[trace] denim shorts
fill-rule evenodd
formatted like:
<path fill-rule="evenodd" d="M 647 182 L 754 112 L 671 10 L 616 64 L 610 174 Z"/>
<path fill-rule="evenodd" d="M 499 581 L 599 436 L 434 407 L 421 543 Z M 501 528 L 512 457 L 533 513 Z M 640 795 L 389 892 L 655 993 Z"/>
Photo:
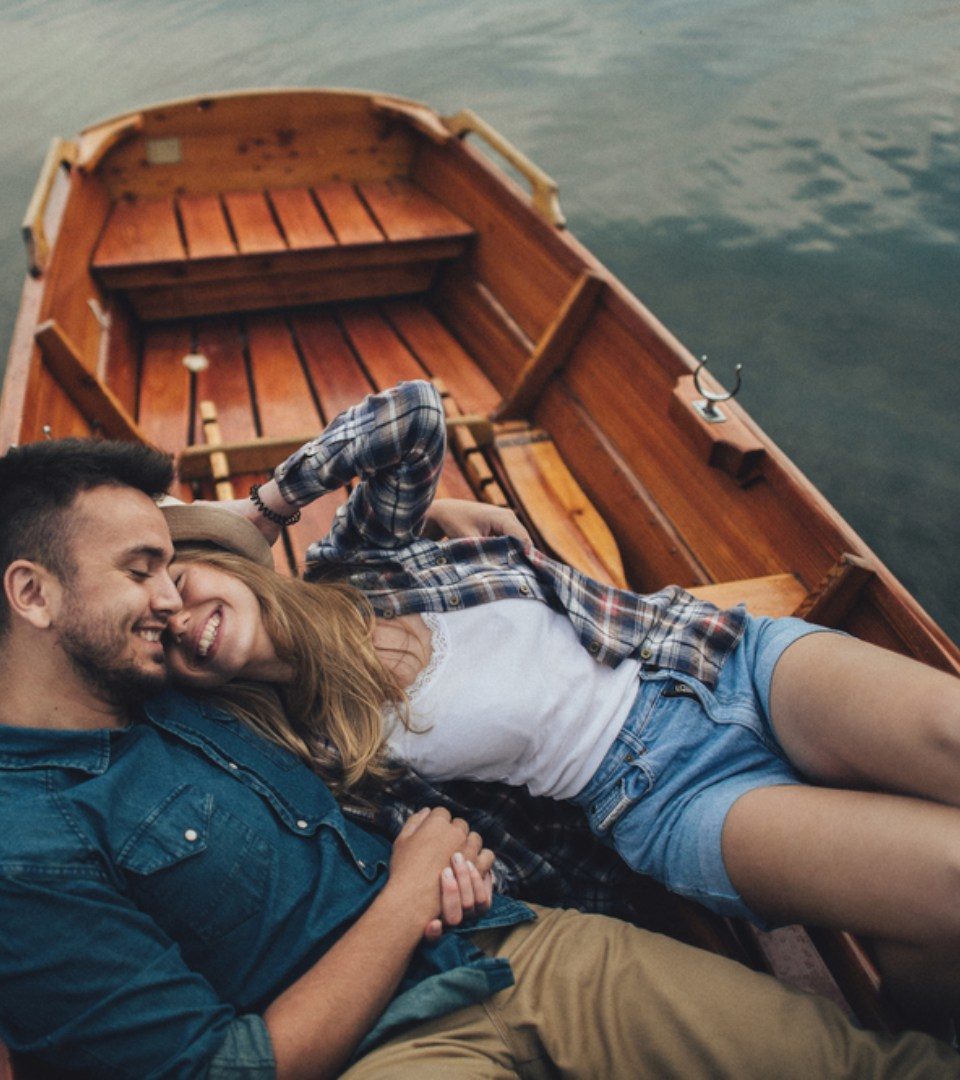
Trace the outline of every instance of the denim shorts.
<path fill-rule="evenodd" d="M 693 899 L 724 916 L 741 916 L 760 926 L 767 925 L 749 909 L 731 883 L 721 856 L 721 833 L 727 813 L 738 797 L 755 788 L 805 782 L 789 762 L 776 738 L 769 719 L 769 699 L 774 667 L 786 648 L 800 638 L 824 628 L 793 618 L 749 618 L 742 640 L 722 666 L 717 683 L 712 690 L 693 677 L 670 670 L 641 671 L 639 691 L 623 729 L 586 787 L 572 800 L 586 810 L 592 831 L 613 846 L 633 870 L 656 878 L 670 890 Z"/>

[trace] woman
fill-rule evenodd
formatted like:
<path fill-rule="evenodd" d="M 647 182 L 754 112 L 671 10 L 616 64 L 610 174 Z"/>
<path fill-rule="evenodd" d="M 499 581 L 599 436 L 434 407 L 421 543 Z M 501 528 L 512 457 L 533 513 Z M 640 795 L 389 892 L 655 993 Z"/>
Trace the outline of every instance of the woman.
<path fill-rule="evenodd" d="M 327 535 L 308 550 L 308 577 L 325 580 L 313 587 L 271 574 L 268 548 L 240 519 L 229 519 L 244 541 L 203 534 L 198 521 L 225 521 L 222 511 L 179 507 L 167 518 L 182 552 L 172 570 L 185 606 L 168 625 L 167 654 L 174 679 L 189 687 L 220 688 L 253 723 L 267 695 L 263 683 L 279 687 L 289 722 L 276 707 L 268 724 L 279 739 L 328 768 L 341 761 L 340 787 L 383 775 L 386 748 L 430 778 L 500 780 L 582 805 L 595 832 L 614 846 L 630 866 L 717 910 L 762 924 L 795 921 L 844 927 L 874 939 L 878 961 L 901 997 L 924 1011 L 957 1012 L 960 996 L 960 680 L 845 636 L 794 619 L 751 619 L 743 609 L 722 612 L 674 587 L 644 598 L 601 585 L 535 551 L 512 515 L 433 498 L 445 451 L 443 407 L 429 383 L 406 383 L 348 410 L 281 466 L 247 501 L 228 504 L 272 542 L 301 505 L 360 479 Z M 207 539 L 233 550 L 217 553 L 185 543 Z"/>

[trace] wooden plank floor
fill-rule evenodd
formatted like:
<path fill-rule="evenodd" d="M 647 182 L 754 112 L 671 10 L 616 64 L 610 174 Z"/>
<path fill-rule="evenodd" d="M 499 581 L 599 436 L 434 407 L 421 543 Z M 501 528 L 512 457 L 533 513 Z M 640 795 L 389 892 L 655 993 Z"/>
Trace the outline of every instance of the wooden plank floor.
<path fill-rule="evenodd" d="M 197 413 L 201 399 L 216 404 L 223 441 L 317 432 L 337 414 L 371 392 L 384 389 L 403 379 L 441 377 L 466 411 L 487 411 L 499 400 L 493 385 L 425 305 L 416 301 L 372 302 L 190 320 L 146 326 L 140 364 L 138 415 L 141 423 L 158 445 L 170 452 L 204 441 Z M 326 531 L 345 493 L 325 498 L 306 510 L 300 524 L 287 532 L 292 567 L 302 567 L 307 546 Z M 438 494 L 472 499 L 472 489 L 452 456 L 447 458 Z M 207 368 L 190 373 L 182 361 L 191 350 L 205 356 Z M 257 477 L 234 477 L 236 492 L 241 496 Z M 211 499 L 212 491 L 206 487 L 197 494 Z"/>

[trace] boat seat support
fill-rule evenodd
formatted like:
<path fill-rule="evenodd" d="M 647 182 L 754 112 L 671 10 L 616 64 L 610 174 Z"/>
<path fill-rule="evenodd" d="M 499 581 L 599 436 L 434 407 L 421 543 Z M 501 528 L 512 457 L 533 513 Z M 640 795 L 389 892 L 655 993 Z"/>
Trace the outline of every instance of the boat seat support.
<path fill-rule="evenodd" d="M 868 560 L 851 553 L 843 553 L 816 588 L 797 607 L 793 613 L 796 617 L 825 626 L 838 627 L 865 587 L 876 575 Z"/>
<path fill-rule="evenodd" d="M 55 320 L 47 320 L 36 329 L 35 338 L 46 365 L 92 428 L 109 438 L 145 443 L 149 441 L 112 391 L 97 379 L 84 363 L 76 346 Z"/>
<path fill-rule="evenodd" d="M 595 271 L 586 270 L 577 280 L 565 299 L 557 315 L 543 335 L 494 415 L 497 420 L 516 419 L 529 414 L 550 379 L 564 364 L 590 321 L 605 283 L 603 278 Z"/>

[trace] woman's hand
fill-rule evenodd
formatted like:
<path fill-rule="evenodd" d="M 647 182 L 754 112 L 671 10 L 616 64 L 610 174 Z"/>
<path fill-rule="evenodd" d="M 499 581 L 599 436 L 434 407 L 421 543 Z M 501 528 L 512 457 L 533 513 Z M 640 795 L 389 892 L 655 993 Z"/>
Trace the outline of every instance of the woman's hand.
<path fill-rule="evenodd" d="M 527 544 L 531 542 L 530 535 L 512 510 L 475 501 L 447 498 L 439 498 L 434 500 L 426 515 L 425 521 L 430 530 L 429 535 L 435 538 L 447 537 L 452 539 L 466 537 L 514 536 Z"/>
<path fill-rule="evenodd" d="M 424 937 L 431 942 L 440 937 L 445 927 L 456 926 L 489 910 L 493 895 L 492 869 L 494 857 L 492 851 L 482 847 L 482 838 L 461 819 L 453 819 L 445 808 L 423 809 L 409 818 L 395 841 L 388 886 L 406 893 L 406 903 L 433 910 L 424 922 Z"/>
<path fill-rule="evenodd" d="M 250 498 L 213 502 L 206 500 L 196 500 L 194 505 L 214 506 L 239 515 L 251 522 L 272 546 L 280 536 L 281 526 L 265 517 Z M 280 493 L 276 481 L 271 479 L 259 487 L 259 497 L 267 507 L 282 517 L 292 517 L 297 508 L 286 502 Z"/>

